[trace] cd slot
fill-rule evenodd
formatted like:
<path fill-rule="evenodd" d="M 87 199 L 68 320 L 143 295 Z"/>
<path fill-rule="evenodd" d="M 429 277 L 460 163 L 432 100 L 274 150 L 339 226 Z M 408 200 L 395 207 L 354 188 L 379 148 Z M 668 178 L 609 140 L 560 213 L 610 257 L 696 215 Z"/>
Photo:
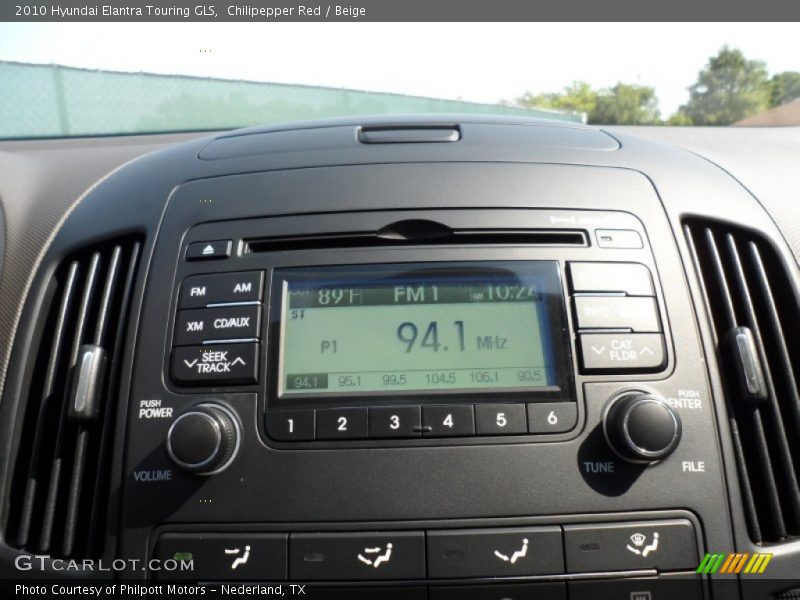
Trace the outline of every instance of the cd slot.
<path fill-rule="evenodd" d="M 483 229 L 452 229 L 442 226 L 434 227 L 406 226 L 404 227 L 390 227 L 375 231 L 253 238 L 243 240 L 243 252 L 247 254 L 279 251 L 321 249 L 398 246 L 407 245 L 442 245 L 463 244 L 565 247 L 588 247 L 588 237 L 585 231 L 579 230 Z"/>

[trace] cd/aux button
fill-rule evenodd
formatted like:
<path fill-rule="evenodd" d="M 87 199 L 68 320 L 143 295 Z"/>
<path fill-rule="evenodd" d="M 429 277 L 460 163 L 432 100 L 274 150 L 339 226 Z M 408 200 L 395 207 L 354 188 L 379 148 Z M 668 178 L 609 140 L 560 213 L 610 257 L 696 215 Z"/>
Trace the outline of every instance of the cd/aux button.
<path fill-rule="evenodd" d="M 174 346 L 192 345 L 215 340 L 254 339 L 259 337 L 260 305 L 234 306 L 179 311 L 176 320 L 176 327 L 174 341 Z"/>

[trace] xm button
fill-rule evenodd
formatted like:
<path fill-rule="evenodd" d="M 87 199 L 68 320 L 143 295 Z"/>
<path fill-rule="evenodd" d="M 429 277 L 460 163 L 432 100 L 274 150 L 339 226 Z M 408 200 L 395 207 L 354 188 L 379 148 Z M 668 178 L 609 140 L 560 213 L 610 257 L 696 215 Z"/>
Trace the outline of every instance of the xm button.
<path fill-rule="evenodd" d="M 244 343 L 242 344 L 229 344 L 179 347 L 172 350 L 172 379 L 178 384 L 191 385 L 254 384 L 258 379 L 258 343 Z"/>

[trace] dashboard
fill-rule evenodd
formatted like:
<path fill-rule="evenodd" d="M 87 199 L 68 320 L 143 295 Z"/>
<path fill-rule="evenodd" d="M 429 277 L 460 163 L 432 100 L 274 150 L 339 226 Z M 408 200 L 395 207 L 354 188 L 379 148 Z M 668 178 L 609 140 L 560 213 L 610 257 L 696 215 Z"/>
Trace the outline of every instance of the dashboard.
<path fill-rule="evenodd" d="M 32 576 L 116 581 L 154 594 L 162 584 L 265 594 L 271 585 L 312 598 L 626 598 L 791 598 L 800 591 L 800 286 L 796 172 L 800 135 L 796 130 L 607 129 L 523 119 L 439 116 L 327 120 L 217 133 L 0 143 L 0 189 L 4 226 L 0 305 L 0 486 L 0 574 L 16 580 Z M 120 561 L 110 570 L 64 571 L 65 562 Z"/>

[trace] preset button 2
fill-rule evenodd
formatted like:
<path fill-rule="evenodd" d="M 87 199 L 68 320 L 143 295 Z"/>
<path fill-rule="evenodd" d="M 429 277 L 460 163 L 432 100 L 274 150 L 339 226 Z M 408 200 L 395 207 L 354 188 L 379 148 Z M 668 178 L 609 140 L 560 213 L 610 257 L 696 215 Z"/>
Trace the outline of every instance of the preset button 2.
<path fill-rule="evenodd" d="M 368 438 L 368 408 L 333 408 L 331 409 L 317 409 L 316 414 L 316 438 L 322 440 L 353 439 Z"/>

